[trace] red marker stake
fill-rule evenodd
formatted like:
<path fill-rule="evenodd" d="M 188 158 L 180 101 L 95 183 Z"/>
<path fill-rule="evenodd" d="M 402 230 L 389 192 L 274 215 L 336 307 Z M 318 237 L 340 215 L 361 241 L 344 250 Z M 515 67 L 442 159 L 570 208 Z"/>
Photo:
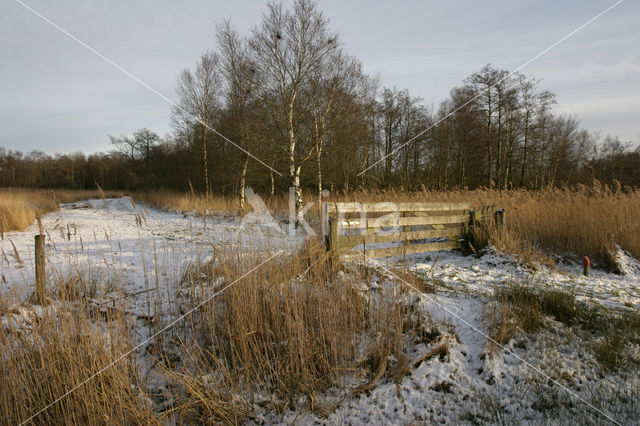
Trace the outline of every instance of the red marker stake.
<path fill-rule="evenodd" d="M 585 256 L 584 255 L 583 262 L 583 274 L 588 277 L 589 276 L 590 266 L 591 263 L 589 257 Z"/>

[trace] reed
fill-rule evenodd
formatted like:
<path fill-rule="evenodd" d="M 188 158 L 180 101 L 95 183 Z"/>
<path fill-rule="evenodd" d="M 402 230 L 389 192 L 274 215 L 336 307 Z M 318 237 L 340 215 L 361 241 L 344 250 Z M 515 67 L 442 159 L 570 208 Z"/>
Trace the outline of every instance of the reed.
<path fill-rule="evenodd" d="M 187 319 L 182 330 L 178 330 L 172 338 L 168 335 L 158 357 L 166 359 L 166 374 L 180 391 L 180 403 L 175 410 L 182 422 L 209 423 L 219 421 L 235 423 L 251 419 L 252 404 L 268 404 L 272 410 L 281 411 L 292 401 L 304 396 L 307 408 L 321 415 L 335 408 L 319 404 L 317 396 L 331 387 L 345 388 L 345 377 L 355 377 L 372 387 L 381 376 L 395 377 L 408 363 L 402 340 L 408 309 L 401 301 L 401 290 L 392 288 L 375 295 L 363 293 L 357 286 L 364 278 L 360 273 L 340 275 L 338 266 L 332 264 L 321 245 L 313 243 L 298 254 L 284 255 L 266 264 L 258 271 L 238 281 Z M 185 275 L 186 285 L 192 290 L 184 310 L 201 305 L 206 296 L 233 282 L 259 260 L 257 256 L 220 256 L 210 264 L 195 267 Z M 396 362 L 382 365 L 378 362 L 367 362 L 375 353 L 393 354 Z M 238 398 L 238 395 L 268 394 L 264 400 Z"/>
<path fill-rule="evenodd" d="M 89 380 L 92 374 L 100 371 L 130 349 L 128 331 L 123 317 L 111 316 L 97 323 L 91 317 L 88 312 L 70 304 L 57 303 L 44 308 L 17 306 L 5 312 L 0 330 L 0 356 L 2 363 L 0 370 L 0 411 L 2 424 L 18 424 L 35 416 L 29 424 L 158 424 L 150 404 L 144 404 L 148 399 L 144 391 L 132 356 L 123 359 Z"/>
<path fill-rule="evenodd" d="M 68 203 L 80 200 L 100 197 L 99 191 L 81 190 L 55 190 L 33 189 L 5 188 L 0 188 L 0 225 L 2 232 L 16 231 L 22 231 L 34 222 L 38 216 L 58 210 L 61 203 Z M 118 197 L 124 194 L 121 192 L 117 192 L 109 191 L 107 197 Z"/>

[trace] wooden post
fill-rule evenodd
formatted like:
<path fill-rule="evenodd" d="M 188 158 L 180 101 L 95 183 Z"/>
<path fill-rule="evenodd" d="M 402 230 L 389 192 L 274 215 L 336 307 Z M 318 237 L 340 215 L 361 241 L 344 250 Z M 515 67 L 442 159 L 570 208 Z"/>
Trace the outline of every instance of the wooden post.
<path fill-rule="evenodd" d="M 506 219 L 505 217 L 506 215 L 505 209 L 501 208 L 496 211 L 495 211 L 494 215 L 496 224 L 499 227 L 504 227 Z"/>
<path fill-rule="evenodd" d="M 405 225 L 403 228 L 403 264 L 407 263 L 406 262 L 406 252 L 407 248 L 410 244 L 410 242 L 407 238 L 407 233 L 411 231 L 412 227 L 409 225 Z M 401 217 L 405 217 L 403 218 L 409 217 L 410 213 L 406 211 L 402 213 Z"/>
<path fill-rule="evenodd" d="M 587 277 L 589 276 L 590 270 L 590 265 L 591 263 L 589 257 L 585 256 L 584 255 L 583 262 L 583 275 Z"/>
<path fill-rule="evenodd" d="M 327 240 L 327 248 L 329 252 L 333 262 L 338 260 L 338 230 L 337 226 L 338 226 L 336 219 L 334 217 L 328 216 L 328 222 L 329 230 Z"/>
<path fill-rule="evenodd" d="M 40 234 L 35 236 L 35 274 L 36 280 L 35 303 L 41 305 L 46 304 L 47 297 L 46 296 L 46 290 L 45 257 L 45 236 Z"/>
<path fill-rule="evenodd" d="M 476 228 L 477 222 L 476 213 L 475 209 L 470 209 L 468 212 L 469 216 L 469 220 L 467 225 L 465 227 L 464 234 L 465 241 L 463 245 L 463 249 L 465 254 L 470 254 L 475 253 L 474 244 L 475 246 L 474 236 L 474 232 Z"/>

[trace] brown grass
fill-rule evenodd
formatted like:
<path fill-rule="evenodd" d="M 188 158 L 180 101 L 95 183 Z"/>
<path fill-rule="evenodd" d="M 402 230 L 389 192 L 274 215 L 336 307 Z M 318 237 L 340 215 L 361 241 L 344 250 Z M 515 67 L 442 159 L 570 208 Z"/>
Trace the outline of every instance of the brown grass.
<path fill-rule="evenodd" d="M 77 389 L 33 418 L 31 424 L 158 424 L 150 407 L 142 402 L 146 397 L 139 384 L 135 366 L 131 358 L 124 359 L 86 383 L 81 383 L 93 374 L 130 349 L 127 331 L 122 318 L 108 318 L 104 323 L 94 324 L 87 314 L 70 305 L 57 304 L 45 309 L 35 310 L 30 306 L 17 307 L 5 313 L 4 320 L 14 320 L 13 327 L 0 327 L 0 356 L 2 360 L 0 371 L 0 409 L 2 424 L 17 424 L 28 419 L 78 385 Z"/>
<path fill-rule="evenodd" d="M 337 194 L 330 197 L 329 201 L 392 202 L 468 202 L 475 206 L 491 205 L 506 210 L 506 228 L 498 233 L 494 226 L 489 229 L 489 235 L 479 236 L 488 240 L 498 249 L 515 255 L 524 262 L 536 261 L 547 264 L 552 263 L 550 253 L 562 255 L 568 254 L 578 258 L 588 256 L 603 266 L 615 270 L 615 245 L 617 244 L 636 258 L 640 258 L 640 239 L 637 234 L 640 229 L 640 190 L 615 191 L 596 182 L 592 188 L 580 187 L 572 189 L 551 189 L 536 191 L 515 190 L 511 191 L 477 190 L 458 190 L 439 192 L 425 190 L 411 193 L 388 190 L 363 191 Z"/>
<path fill-rule="evenodd" d="M 586 342 L 585 347 L 592 346 L 595 357 L 605 370 L 615 370 L 632 362 L 632 356 L 625 352 L 625 348 L 629 343 L 638 344 L 640 340 L 640 315 L 636 312 L 625 312 L 609 311 L 604 308 L 577 301 L 573 294 L 558 290 L 544 290 L 539 286 L 515 283 L 495 291 L 496 303 L 490 304 L 484 315 L 492 341 L 488 341 L 488 354 L 494 354 L 519 332 L 534 333 L 538 332 L 544 324 L 543 317 L 547 316 L 561 322 L 566 326 L 584 330 L 583 340 L 594 339 L 595 343 L 590 345 Z"/>
<path fill-rule="evenodd" d="M 206 212 L 233 212 L 235 213 L 239 211 L 239 198 L 231 196 L 213 195 L 208 197 L 203 194 L 197 194 L 193 192 L 187 193 L 163 190 L 139 192 L 133 194 L 134 199 L 138 202 L 145 203 L 157 208 L 180 212 L 184 213 L 189 212 L 196 212 L 201 215 Z M 276 211 L 283 211 L 288 209 L 288 194 L 280 194 L 269 197 L 263 194 L 259 194 L 270 209 Z M 247 204 L 246 209 L 251 210 L 250 204 Z"/>
<path fill-rule="evenodd" d="M 616 244 L 640 259 L 640 240 L 637 236 L 640 229 L 640 191 L 630 189 L 623 193 L 597 183 L 591 188 L 579 187 L 572 189 L 549 189 L 536 191 L 455 190 L 443 192 L 424 190 L 416 192 L 403 192 L 396 190 L 369 190 L 335 193 L 324 200 L 334 202 L 347 201 L 370 202 L 468 202 L 477 207 L 488 205 L 506 209 L 506 228 L 500 229 L 491 224 L 475 233 L 477 251 L 489 243 L 500 250 L 511 254 L 524 263 L 531 265 L 538 263 L 550 266 L 554 264 L 553 255 L 569 255 L 578 260 L 585 256 L 606 268 L 616 271 L 615 248 Z M 155 206 L 180 211 L 227 211 L 238 212 L 238 202 L 234 197 L 215 197 L 208 199 L 201 195 L 160 191 L 136 195 L 137 199 Z M 310 193 L 304 193 L 305 202 L 316 202 L 315 206 L 306 215 L 307 221 L 314 226 L 319 226 L 320 211 L 316 196 Z M 270 210 L 282 211 L 288 209 L 288 200 L 285 193 L 270 199 L 263 197 Z"/>
<path fill-rule="evenodd" d="M 181 402 L 174 410 L 182 422 L 241 422 L 251 417 L 250 403 L 236 397 L 240 393 L 251 395 L 256 391 L 269 395 L 269 401 L 255 401 L 279 412 L 301 395 L 305 395 L 309 409 L 320 415 L 332 410 L 318 402 L 316 395 L 333 386 L 340 386 L 346 374 L 359 375 L 365 372 L 363 387 L 372 388 L 383 374 L 392 378 L 401 374 L 407 362 L 388 365 L 384 353 L 394 354 L 396 361 L 406 359 L 402 342 L 403 328 L 408 311 L 393 291 L 383 292 L 375 296 L 364 294 L 354 285 L 364 279 L 359 273 L 340 275 L 331 264 L 322 246 L 312 244 L 299 255 L 288 255 L 268 263 L 259 271 L 242 279 L 216 298 L 214 303 L 207 303 L 184 323 L 185 331 L 167 339 L 161 347 L 156 348 L 160 357 L 166 360 L 166 370 L 179 392 Z M 258 260 L 238 256 L 218 259 L 211 264 L 194 269 L 185 277 L 192 290 L 183 310 L 200 303 L 204 297 L 202 289 L 218 289 L 231 282 Z"/>
<path fill-rule="evenodd" d="M 373 389 L 384 376 L 399 383 L 412 364 L 405 353 L 405 341 L 422 341 L 428 347 L 424 360 L 434 356 L 447 357 L 447 345 L 412 307 L 399 302 L 404 294 L 391 288 L 363 292 L 357 285 L 368 281 L 375 270 L 341 271 L 340 266 L 331 263 L 321 244 L 315 241 L 298 254 L 282 256 L 242 279 L 158 339 L 148 351 L 162 360 L 163 369 L 174 387 L 176 402 L 164 415 L 188 423 L 239 423 L 252 419 L 252 404 L 262 404 L 281 412 L 305 394 L 309 409 L 321 415 L 332 410 L 319 403 L 317 395 L 333 386 L 342 387 L 345 377 L 356 377 L 360 384 L 349 391 L 356 394 Z M 640 243 L 632 230 L 639 222 L 634 215 L 640 203 L 640 192 L 616 193 L 607 190 L 582 188 L 575 191 L 467 191 L 402 193 L 395 191 L 369 191 L 335 195 L 331 200 L 384 201 L 468 201 L 475 205 L 493 205 L 507 209 L 507 229 L 489 227 L 476 237 L 523 258 L 533 258 L 544 250 L 590 256 L 606 263 L 616 243 L 640 258 Z M 25 329 L 12 327 L 0 329 L 0 352 L 3 362 L 0 372 L 0 411 L 10 424 L 24 420 L 130 348 L 129 336 L 122 319 L 95 320 L 76 309 L 63 309 L 41 315 Z M 101 374 L 35 420 L 39 423 L 100 423 L 131 424 L 156 422 L 156 418 L 132 385 L 139 389 L 134 360 L 127 359 Z M 533 292 L 518 286 L 496 295 L 502 306 L 489 318 L 494 340 L 504 344 L 518 331 L 534 332 L 542 325 L 541 315 L 549 315 L 568 325 L 592 328 L 609 318 L 588 315 L 590 311 L 579 308 L 571 295 Z M 200 304 L 214 292 L 233 282 L 261 260 L 259 254 L 224 252 L 220 249 L 211 263 L 194 265 L 186 273 L 174 302 L 176 316 Z M 180 211 L 237 210 L 235 198 L 209 198 L 158 191 L 137 197 L 140 201 Z M 95 192 L 52 195 L 46 191 L 2 190 L 2 203 L 14 201 L 14 207 L 25 206 L 44 212 L 59 203 L 103 195 Z M 602 355 L 621 345 L 609 336 L 602 341 Z M 267 202 L 271 209 L 282 210 L 288 205 L 285 196 Z M 62 299 L 83 299 L 61 285 Z M 244 399 L 256 392 L 268 396 L 267 400 Z M 163 327 L 162 320 L 155 317 L 153 327 Z M 12 308 L 4 305 L 0 312 L 9 315 Z M 431 287 L 415 282 L 424 291 L 431 291 Z"/>
<path fill-rule="evenodd" d="M 50 212 L 59 210 L 60 203 L 68 203 L 80 200 L 94 198 L 98 198 L 105 195 L 102 191 L 96 190 L 97 191 L 79 190 L 75 191 L 69 190 L 41 190 L 6 188 L 0 188 L 0 233 L 16 230 L 21 231 L 33 223 L 39 215 L 43 215 Z M 121 192 L 110 192 L 105 196 L 112 197 L 122 196 Z"/>
<path fill-rule="evenodd" d="M 548 189 L 536 191 L 516 190 L 511 191 L 479 190 L 454 190 L 443 192 L 424 190 L 416 192 L 404 192 L 397 190 L 367 190 L 335 193 L 324 200 L 329 201 L 386 202 L 468 202 L 475 206 L 489 205 L 506 210 L 506 229 L 499 230 L 491 224 L 475 235 L 479 249 L 489 243 L 494 245 L 497 249 L 514 255 L 523 262 L 528 264 L 539 263 L 549 265 L 554 263 L 551 254 L 572 256 L 577 259 L 586 256 L 608 269 L 616 270 L 614 245 L 618 245 L 640 259 L 640 240 L 637 236 L 640 229 L 640 190 L 629 189 L 625 192 L 616 191 L 597 182 L 590 188 L 582 186 L 571 189 Z M 217 196 L 209 199 L 201 195 L 159 191 L 136 195 L 137 199 L 155 206 L 180 211 L 227 211 L 238 212 L 238 198 Z M 287 193 L 272 198 L 262 197 L 271 210 L 282 211 L 288 208 Z M 315 194 L 305 192 L 303 200 L 317 203 L 306 216 L 308 223 L 318 225 L 320 212 Z"/>
<path fill-rule="evenodd" d="M 553 261 L 550 254 L 569 255 L 579 258 L 585 255 L 605 267 L 616 270 L 614 245 L 618 245 L 640 259 L 640 240 L 637 236 L 640 229 L 640 191 L 629 189 L 625 192 L 613 190 L 596 182 L 592 188 L 554 189 L 535 191 L 454 190 L 443 192 L 425 190 L 409 193 L 396 190 L 371 190 L 332 194 L 326 201 L 394 202 L 439 201 L 445 202 L 466 201 L 477 206 L 490 205 L 506 209 L 507 227 L 499 232 L 495 227 L 489 227 L 476 236 L 481 247 L 486 243 L 491 243 L 498 249 L 512 254 L 525 263 L 537 262 L 550 265 Z M 69 202 L 100 195 L 92 191 L 55 191 L 2 189 L 0 193 L 0 216 L 4 231 L 23 229 L 34 221 L 38 211 L 42 214 L 56 210 L 60 202 Z M 194 211 L 201 214 L 217 211 L 238 212 L 238 197 L 222 196 L 207 197 L 193 193 L 181 193 L 166 191 L 153 191 L 134 195 L 136 200 L 161 208 L 183 212 Z M 288 207 L 288 194 L 283 193 L 273 197 L 262 197 L 272 211 L 285 211 Z M 307 213 L 307 221 L 315 226 L 319 225 L 320 209 L 316 206 Z M 317 201 L 316 196 L 311 193 L 304 193 L 305 202 Z"/>

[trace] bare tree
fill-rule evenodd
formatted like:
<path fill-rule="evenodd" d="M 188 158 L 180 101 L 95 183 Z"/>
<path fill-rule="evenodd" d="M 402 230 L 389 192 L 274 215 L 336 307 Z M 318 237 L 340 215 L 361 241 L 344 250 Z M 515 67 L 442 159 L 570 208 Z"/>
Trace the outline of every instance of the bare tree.
<path fill-rule="evenodd" d="M 150 170 L 151 149 L 156 144 L 160 142 L 159 136 L 154 132 L 146 128 L 142 128 L 135 131 L 132 136 L 123 135 L 116 137 L 109 135 L 110 142 L 117 147 L 119 151 L 129 159 L 133 161 L 137 160 L 143 163 L 143 187 L 146 191 L 148 187 L 148 181 Z"/>
<path fill-rule="evenodd" d="M 116 146 L 117 150 L 121 153 L 127 157 L 132 160 L 136 159 L 137 154 L 139 150 L 138 140 L 137 142 L 132 136 L 122 135 L 118 137 L 115 137 L 111 135 L 108 135 L 111 144 Z"/>
<path fill-rule="evenodd" d="M 538 114 L 544 114 L 555 101 L 555 97 L 550 91 L 544 91 L 540 92 L 537 90 L 538 80 L 521 75 L 518 78 L 520 102 L 522 110 L 522 124 L 523 128 L 522 135 L 522 155 L 520 175 L 520 186 L 525 186 L 525 175 L 529 161 L 529 155 L 531 143 L 531 136 L 535 126 L 535 119 Z"/>
<path fill-rule="evenodd" d="M 501 71 L 494 69 L 488 64 L 478 72 L 474 74 L 466 80 L 473 88 L 477 97 L 476 102 L 484 113 L 485 121 L 486 137 L 485 135 L 486 157 L 487 186 L 490 188 L 494 186 L 493 163 L 493 151 L 495 126 L 495 120 L 494 116 L 498 100 L 495 91 L 495 87 L 500 81 L 502 75 Z"/>
<path fill-rule="evenodd" d="M 173 121 L 175 127 L 199 128 L 201 132 L 202 144 L 202 161 L 204 186 L 207 196 L 211 195 L 209 176 L 207 143 L 210 129 L 220 108 L 220 100 L 222 93 L 222 79 L 219 67 L 219 58 L 215 53 L 208 51 L 201 56 L 193 71 L 187 69 L 183 70 L 178 79 L 176 90 L 179 97 L 179 105 L 173 108 Z"/>
<path fill-rule="evenodd" d="M 353 112 L 357 105 L 353 100 L 366 82 L 365 77 L 361 69 L 361 65 L 355 58 L 345 54 L 342 50 L 338 49 L 317 67 L 306 88 L 304 96 L 308 100 L 307 107 L 312 123 L 312 129 L 311 136 L 316 155 L 318 201 L 321 202 L 323 188 L 322 159 L 326 138 L 340 119 Z"/>
<path fill-rule="evenodd" d="M 151 158 L 151 151 L 154 145 L 158 143 L 160 140 L 159 136 L 154 132 L 146 128 L 142 128 L 134 132 L 133 137 L 137 144 L 141 153 L 141 158 L 143 162 L 144 169 L 143 186 L 145 190 L 148 188 Z"/>
<path fill-rule="evenodd" d="M 249 112 L 251 104 L 255 102 L 256 96 L 255 88 L 257 75 L 255 66 L 251 62 L 247 49 L 246 40 L 238 35 L 236 31 L 232 29 L 229 21 L 225 21 L 217 30 L 217 37 L 221 52 L 221 68 L 227 84 L 228 102 L 227 108 L 237 129 L 239 145 L 247 152 L 250 144 L 250 131 L 249 127 L 251 123 Z M 240 174 L 239 191 L 239 202 L 241 211 L 245 209 L 245 192 L 249 155 L 244 153 Z"/>
<path fill-rule="evenodd" d="M 250 44 L 253 59 L 260 74 L 260 89 L 262 100 L 269 111 L 276 129 L 283 129 L 285 134 L 285 147 L 291 185 L 295 190 L 295 205 L 298 222 L 302 219 L 302 194 L 300 179 L 302 165 L 310 158 L 316 147 L 313 143 L 304 144 L 305 140 L 298 137 L 300 131 L 301 93 L 304 85 L 308 84 L 316 69 L 322 66 L 322 62 L 338 49 L 337 36 L 328 30 L 328 21 L 318 9 L 316 3 L 309 0 L 296 0 L 292 11 L 284 10 L 280 4 L 269 3 L 260 26 L 254 29 Z"/>
<path fill-rule="evenodd" d="M 399 91 L 395 88 L 393 89 L 383 88 L 382 97 L 378 107 L 378 112 L 384 137 L 383 147 L 383 152 L 385 160 L 384 164 L 383 181 L 388 184 L 393 170 L 393 163 L 395 148 L 399 141 L 399 132 L 402 121 L 401 105 L 404 99 L 409 96 L 408 91 Z"/>

